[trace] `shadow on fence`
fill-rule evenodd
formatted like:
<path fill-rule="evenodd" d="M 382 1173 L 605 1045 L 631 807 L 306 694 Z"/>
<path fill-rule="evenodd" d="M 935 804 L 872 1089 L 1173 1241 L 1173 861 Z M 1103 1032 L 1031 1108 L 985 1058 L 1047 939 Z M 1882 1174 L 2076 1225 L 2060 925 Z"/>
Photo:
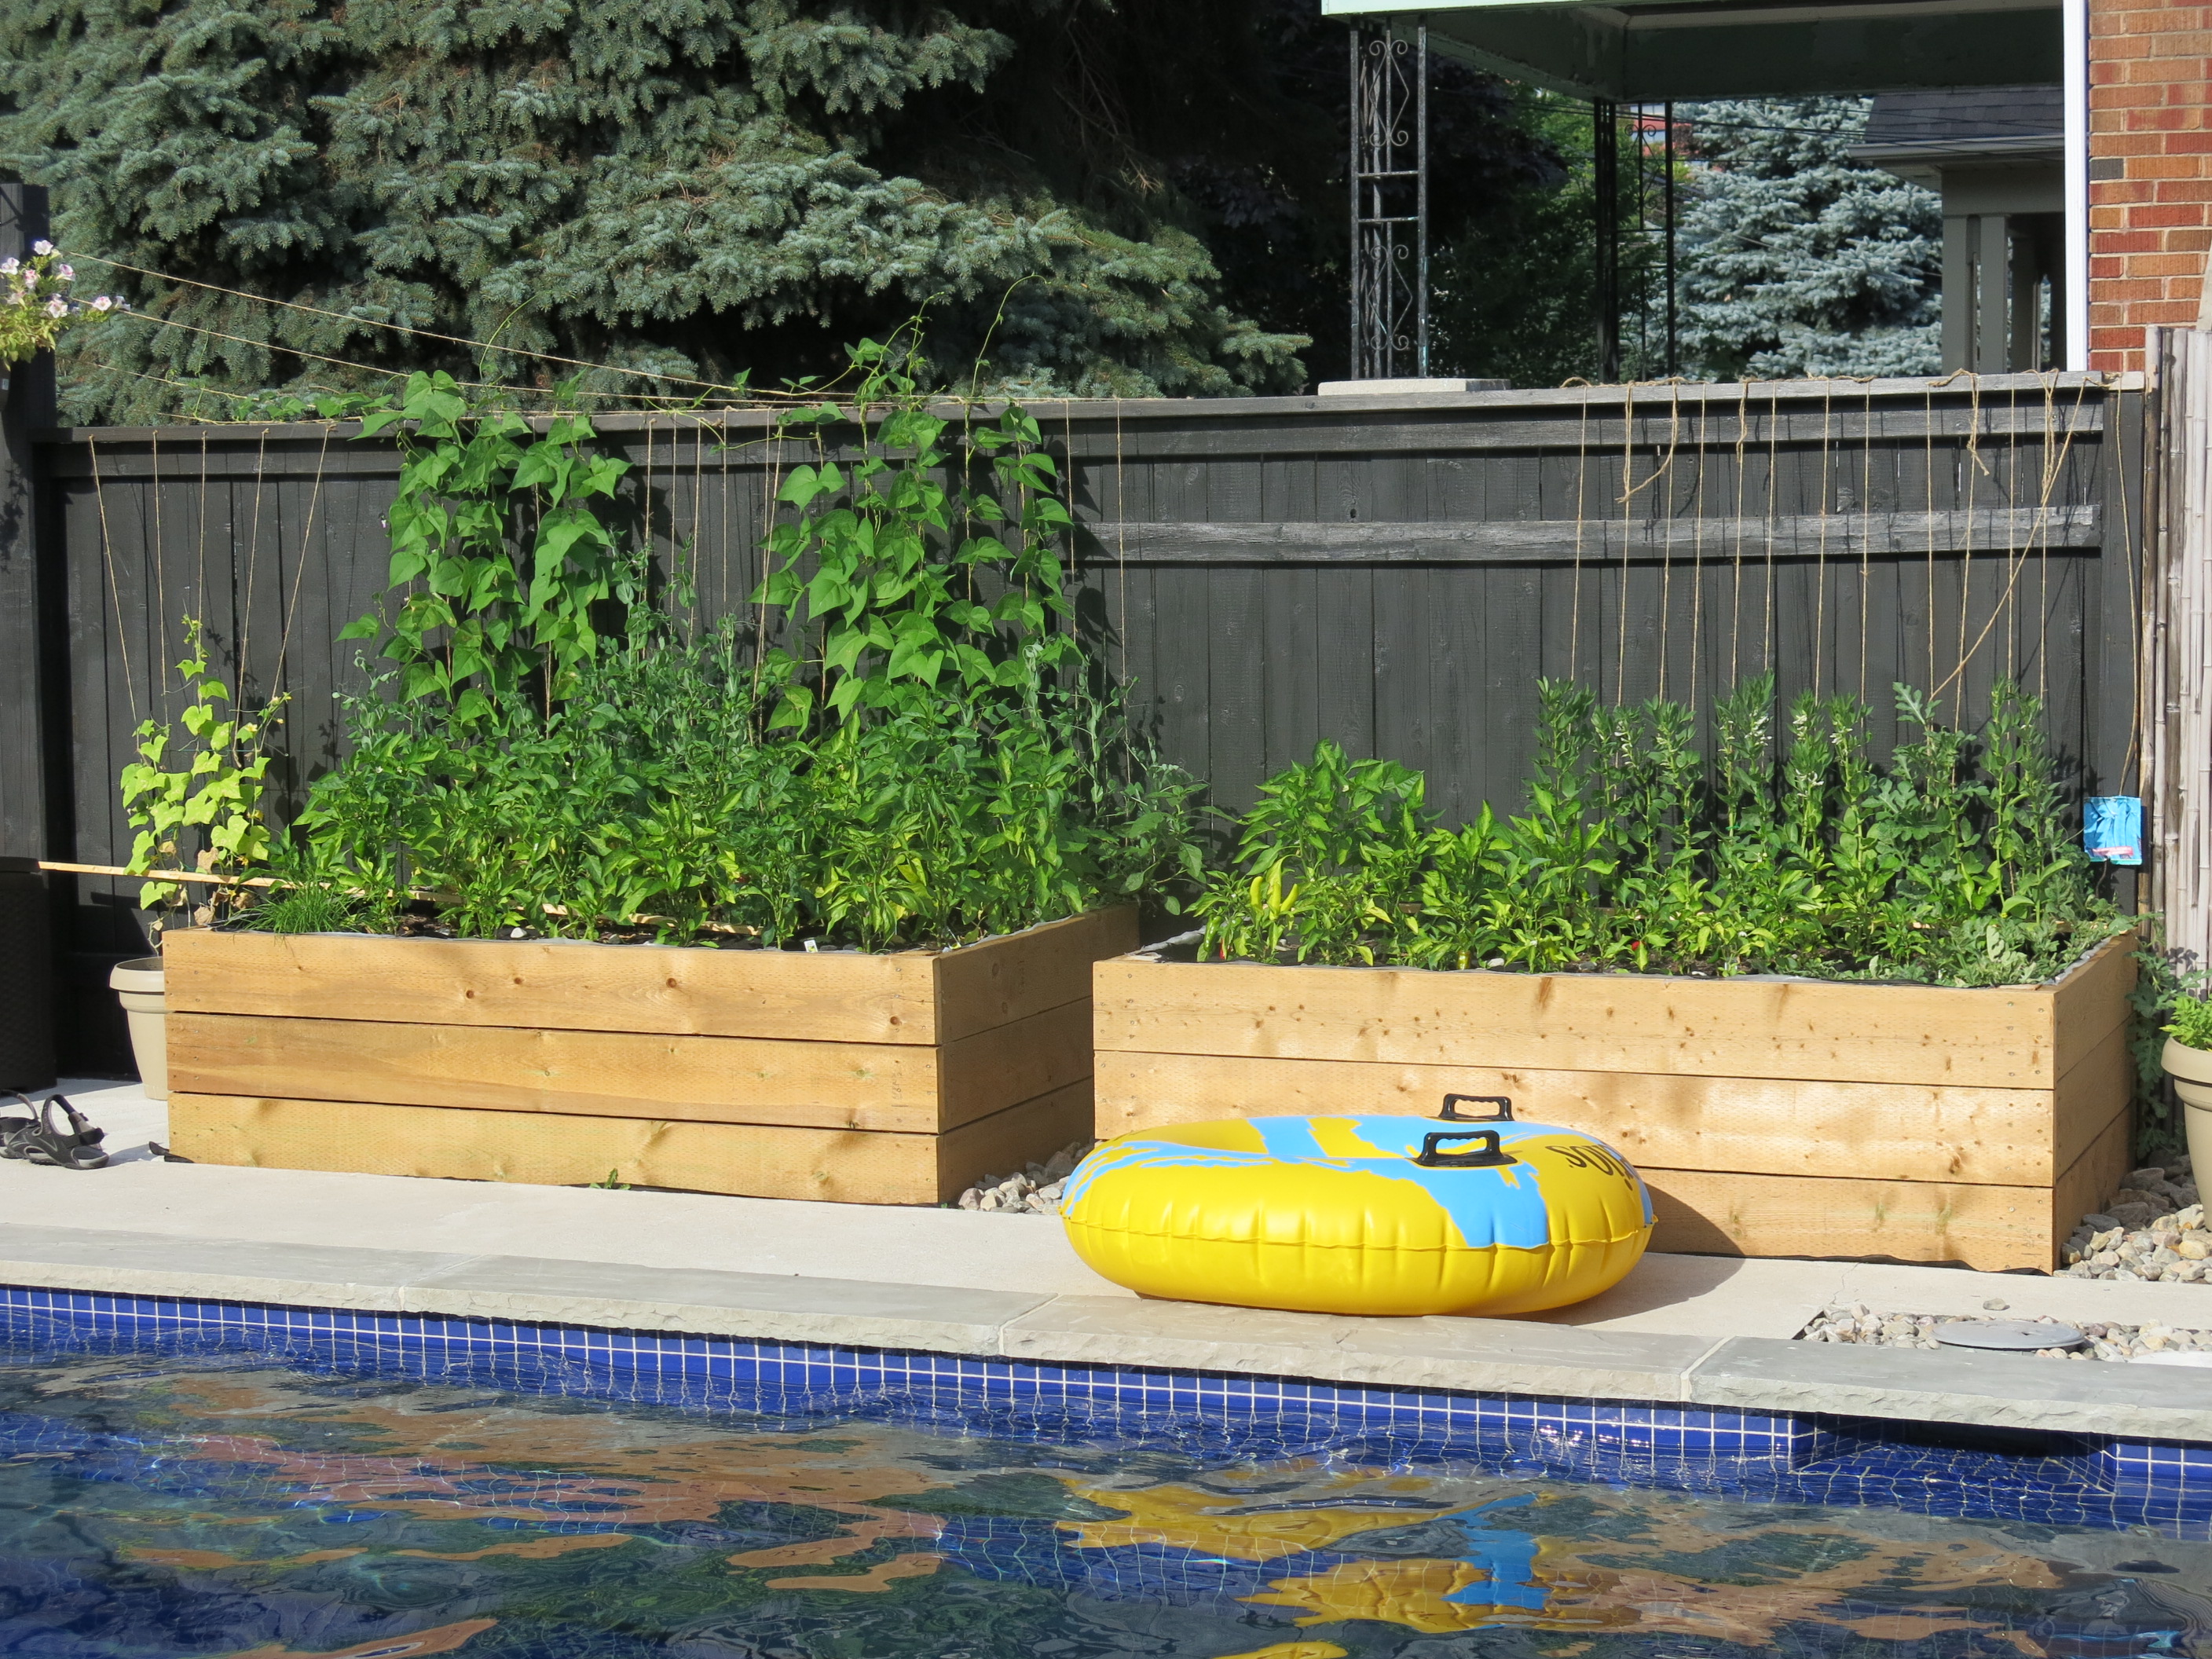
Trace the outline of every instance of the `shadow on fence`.
<path fill-rule="evenodd" d="M 1426 770 L 1431 805 L 1455 821 L 1483 803 L 1517 808 L 1532 750 L 1539 678 L 1581 679 L 1608 702 L 1668 696 L 1705 712 L 1739 678 L 1773 670 L 1782 702 L 1805 689 L 1856 693 L 1874 704 L 1876 752 L 1894 739 L 1891 683 L 1931 688 L 1960 720 L 1980 720 L 1994 679 L 2011 676 L 2046 699 L 2057 741 L 2084 790 L 2132 793 L 2137 755 L 2136 618 L 2142 602 L 2143 396 L 2100 377 L 2075 375 L 1599 388 L 1449 396 L 1052 404 L 1032 408 L 1070 468 L 1079 517 L 1079 611 L 1168 757 L 1210 782 L 1215 805 L 1242 807 L 1261 780 L 1327 738 Z M 36 561 L 0 564 L 5 641 L 40 665 L 0 737 L 0 851 L 109 864 L 130 848 L 114 787 L 138 721 L 176 714 L 184 617 L 204 618 L 222 669 L 253 698 L 287 693 L 284 744 L 295 787 L 338 753 L 337 692 L 362 685 L 354 646 L 335 638 L 384 588 L 396 453 L 343 427 L 240 425 L 44 433 L 27 448 L 38 522 Z M 634 464 L 628 503 L 640 538 L 690 573 L 699 625 L 746 611 L 778 471 L 811 450 L 772 441 L 765 413 L 605 417 L 601 430 Z M 82 878 L 58 907 L 80 985 L 104 982 L 104 963 L 138 948 L 126 884 Z M 99 1064 L 105 1037 L 85 1025 L 74 1061 Z"/>

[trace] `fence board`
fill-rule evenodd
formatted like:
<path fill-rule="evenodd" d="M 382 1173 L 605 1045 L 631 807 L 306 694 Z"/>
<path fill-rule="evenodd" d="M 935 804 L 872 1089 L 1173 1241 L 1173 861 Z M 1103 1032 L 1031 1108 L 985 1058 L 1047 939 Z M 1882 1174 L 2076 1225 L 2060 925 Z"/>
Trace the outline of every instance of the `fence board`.
<path fill-rule="evenodd" d="M 1981 719 L 1996 677 L 2013 671 L 2047 696 L 2057 739 L 2081 787 L 2124 793 L 2134 788 L 2142 501 L 2142 394 L 2089 376 L 1643 388 L 1593 388 L 1465 396 L 1053 404 L 1036 409 L 1086 529 L 1075 550 L 1079 619 L 1165 756 L 1208 781 L 1215 805 L 1233 808 L 1322 737 L 1427 769 L 1431 804 L 1449 818 L 1522 806 L 1540 675 L 1583 679 L 1609 703 L 1668 694 L 1705 711 L 1740 677 L 1774 667 L 1783 687 L 1864 695 L 1878 750 L 1895 738 L 1891 683 L 1938 688 L 1948 714 Z M 0 811 L 21 850 L 101 864 L 129 851 L 113 783 L 137 718 L 176 716 L 181 616 L 204 616 L 220 668 L 256 697 L 286 692 L 284 791 L 295 793 L 342 752 L 341 694 L 362 688 L 355 646 L 333 637 L 383 586 L 395 453 L 344 427 L 243 426 L 47 433 L 33 446 L 52 586 L 44 742 L 71 760 L 62 777 L 40 773 L 39 719 L 0 732 Z M 753 641 L 765 511 L 781 471 L 814 449 L 770 440 L 769 416 L 605 416 L 601 432 L 629 458 L 629 534 L 690 582 L 689 629 L 735 618 Z M 130 884 L 82 880 L 76 895 L 80 951 L 125 949 Z M 34 782 L 61 796 L 41 810 Z"/>

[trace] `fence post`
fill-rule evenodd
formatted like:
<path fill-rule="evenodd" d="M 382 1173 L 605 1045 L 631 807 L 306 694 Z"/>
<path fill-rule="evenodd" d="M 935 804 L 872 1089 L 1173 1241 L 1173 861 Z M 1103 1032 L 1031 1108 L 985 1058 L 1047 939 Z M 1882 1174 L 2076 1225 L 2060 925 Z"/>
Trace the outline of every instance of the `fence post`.
<path fill-rule="evenodd" d="M 2159 541 L 2146 595 L 2150 684 L 2146 689 L 2149 800 L 2153 815 L 2151 889 L 2153 907 L 2162 912 L 2166 944 L 2192 954 L 2194 967 L 2212 966 L 2212 334 L 2161 328 L 2149 343 L 2160 413 Z"/>
<path fill-rule="evenodd" d="M 44 353 L 29 362 L 0 368 L 10 380 L 0 412 L 0 855 L 47 856 L 40 659 L 40 597 L 36 461 L 29 434 L 55 422 L 55 383 L 52 356 Z M 0 258 L 21 257 L 49 232 L 46 190 L 38 185 L 0 183 Z"/>

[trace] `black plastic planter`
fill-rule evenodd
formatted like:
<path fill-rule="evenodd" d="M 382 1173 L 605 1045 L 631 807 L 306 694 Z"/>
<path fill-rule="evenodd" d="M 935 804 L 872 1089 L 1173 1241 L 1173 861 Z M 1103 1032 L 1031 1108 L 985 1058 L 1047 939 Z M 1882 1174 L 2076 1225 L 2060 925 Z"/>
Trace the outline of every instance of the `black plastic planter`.
<path fill-rule="evenodd" d="M 31 1091 L 52 1086 L 57 1079 L 52 1029 L 52 961 L 48 894 L 33 859 L 0 857 L 0 1087 Z"/>

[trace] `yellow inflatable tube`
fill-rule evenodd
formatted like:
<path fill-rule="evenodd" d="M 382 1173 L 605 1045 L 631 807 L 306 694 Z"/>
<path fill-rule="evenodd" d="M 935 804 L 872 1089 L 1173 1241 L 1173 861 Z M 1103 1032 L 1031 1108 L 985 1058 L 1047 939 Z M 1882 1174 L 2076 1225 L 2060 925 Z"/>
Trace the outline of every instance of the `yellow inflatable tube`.
<path fill-rule="evenodd" d="M 1096 1148 L 1068 1178 L 1061 1212 L 1073 1245 L 1086 1263 L 1109 1280 L 1147 1296 L 1266 1308 L 1365 1315 L 1507 1314 L 1560 1307 L 1596 1295 L 1624 1278 L 1645 1249 L 1654 1224 L 1648 1194 L 1632 1167 L 1602 1142 L 1576 1131 L 1511 1121 L 1510 1102 L 1494 1099 L 1495 1118 L 1464 1118 L 1454 1108 L 1471 1097 L 1449 1097 L 1442 1120 L 1392 1115 L 1231 1119 L 1130 1133 Z"/>

